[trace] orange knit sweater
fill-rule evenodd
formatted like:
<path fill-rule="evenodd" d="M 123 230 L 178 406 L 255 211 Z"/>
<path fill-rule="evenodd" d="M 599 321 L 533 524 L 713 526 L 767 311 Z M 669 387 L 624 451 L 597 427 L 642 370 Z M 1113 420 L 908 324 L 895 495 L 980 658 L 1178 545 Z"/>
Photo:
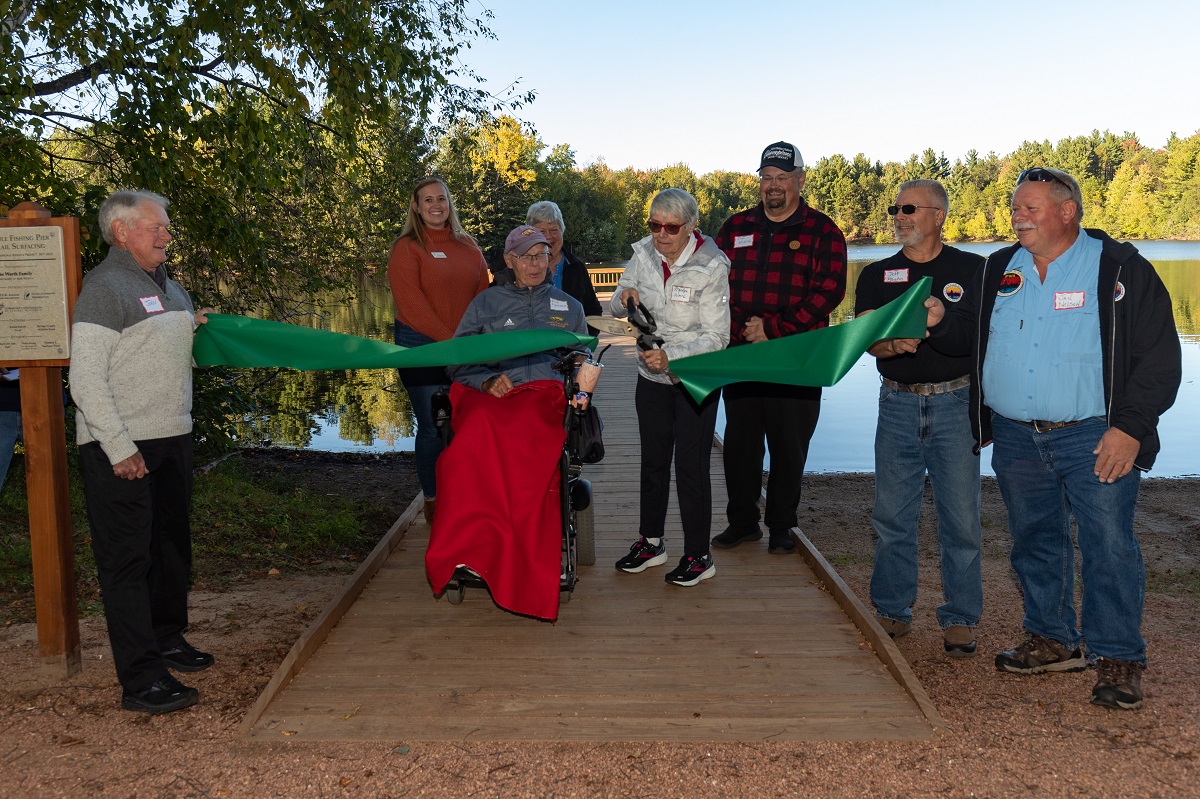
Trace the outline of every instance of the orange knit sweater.
<path fill-rule="evenodd" d="M 448 228 L 444 230 L 426 230 L 428 250 L 423 249 L 414 238 L 402 238 L 393 245 L 388 264 L 388 275 L 398 321 L 438 342 L 451 338 L 471 300 L 489 286 L 489 274 L 483 254 L 472 242 L 456 239 Z"/>

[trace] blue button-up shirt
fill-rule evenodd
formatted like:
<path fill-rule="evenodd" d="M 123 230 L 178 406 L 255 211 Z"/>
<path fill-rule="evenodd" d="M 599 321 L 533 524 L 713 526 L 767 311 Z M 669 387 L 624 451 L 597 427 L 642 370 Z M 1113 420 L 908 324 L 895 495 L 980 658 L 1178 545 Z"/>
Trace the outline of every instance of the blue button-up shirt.
<path fill-rule="evenodd" d="M 1102 243 L 1081 231 L 1073 244 L 1047 267 L 1045 283 L 1040 280 L 1031 254 L 1022 247 L 1009 262 L 991 318 L 989 340 L 982 371 L 983 389 L 987 404 L 997 413 L 1014 420 L 1074 421 L 1104 415 L 1103 367 L 1099 320 L 1098 274 Z"/>

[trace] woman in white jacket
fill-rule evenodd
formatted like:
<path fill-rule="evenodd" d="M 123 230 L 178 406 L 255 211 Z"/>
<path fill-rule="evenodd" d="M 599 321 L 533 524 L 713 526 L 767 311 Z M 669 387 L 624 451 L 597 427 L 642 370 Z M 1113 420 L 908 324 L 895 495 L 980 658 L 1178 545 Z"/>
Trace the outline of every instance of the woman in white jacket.
<path fill-rule="evenodd" d="M 643 306 L 654 318 L 663 343 L 659 348 L 641 351 L 635 398 L 641 450 L 639 539 L 616 565 L 616 569 L 635 574 L 666 562 L 665 527 L 673 455 L 684 537 L 684 552 L 678 566 L 664 577 L 667 583 L 689 587 L 717 573 L 709 548 L 712 510 L 710 460 L 719 396 L 716 391 L 698 405 L 670 371 L 671 360 L 726 348 L 729 338 L 728 276 L 730 261 L 711 238 L 696 230 L 699 214 L 696 201 L 688 192 L 671 187 L 658 193 L 651 202 L 648 224 L 652 234 L 634 244 L 632 258 L 619 281 L 609 305 L 614 316 L 627 316 L 627 300 Z"/>

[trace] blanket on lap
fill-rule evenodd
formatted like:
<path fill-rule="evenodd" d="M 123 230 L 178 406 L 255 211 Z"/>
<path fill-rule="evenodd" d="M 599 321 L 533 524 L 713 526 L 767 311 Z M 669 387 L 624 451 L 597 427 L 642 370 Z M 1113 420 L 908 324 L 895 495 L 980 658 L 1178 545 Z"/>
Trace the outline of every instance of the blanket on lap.
<path fill-rule="evenodd" d="M 472 569 L 487 583 L 495 602 L 507 611 L 553 621 L 558 614 L 562 543 L 559 462 L 565 440 L 563 421 L 566 402 L 560 382 L 537 381 L 517 386 L 502 399 L 454 383 L 451 390 L 453 440 L 437 462 L 438 501 L 425 560 L 428 577 L 435 593 L 441 593 L 459 565 Z"/>

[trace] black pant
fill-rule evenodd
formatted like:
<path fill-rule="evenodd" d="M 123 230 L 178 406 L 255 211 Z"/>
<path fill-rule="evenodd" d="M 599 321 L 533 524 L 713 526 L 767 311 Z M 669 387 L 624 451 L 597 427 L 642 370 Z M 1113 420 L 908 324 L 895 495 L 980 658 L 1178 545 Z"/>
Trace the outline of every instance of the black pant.
<path fill-rule="evenodd" d="M 801 485 L 811 437 L 817 424 L 820 408 L 821 389 L 751 382 L 735 384 L 724 388 L 726 425 L 723 443 L 723 463 L 729 499 L 727 513 L 729 526 L 739 532 L 750 532 L 758 529 L 759 514 L 758 501 L 761 494 L 764 451 L 764 436 L 770 459 L 765 518 L 769 530 L 782 531 L 798 525 L 797 510 L 801 496 Z"/>
<path fill-rule="evenodd" d="M 710 471 L 711 453 L 720 392 L 714 392 L 698 406 L 681 385 L 656 383 L 638 375 L 635 394 L 641 451 L 640 492 L 640 535 L 647 538 L 663 538 L 669 498 L 672 457 L 674 453 L 677 490 L 684 536 L 684 554 L 698 556 L 708 554 L 711 529 L 712 501 Z"/>
<path fill-rule="evenodd" d="M 192 483 L 192 440 L 190 435 L 135 442 L 150 474 L 132 481 L 116 477 L 111 463 L 98 443 L 88 443 L 79 448 L 88 517 L 117 677 L 126 691 L 137 691 L 168 674 L 160 653 L 180 642 L 188 623 L 187 600 L 191 569 L 190 506 Z"/>

